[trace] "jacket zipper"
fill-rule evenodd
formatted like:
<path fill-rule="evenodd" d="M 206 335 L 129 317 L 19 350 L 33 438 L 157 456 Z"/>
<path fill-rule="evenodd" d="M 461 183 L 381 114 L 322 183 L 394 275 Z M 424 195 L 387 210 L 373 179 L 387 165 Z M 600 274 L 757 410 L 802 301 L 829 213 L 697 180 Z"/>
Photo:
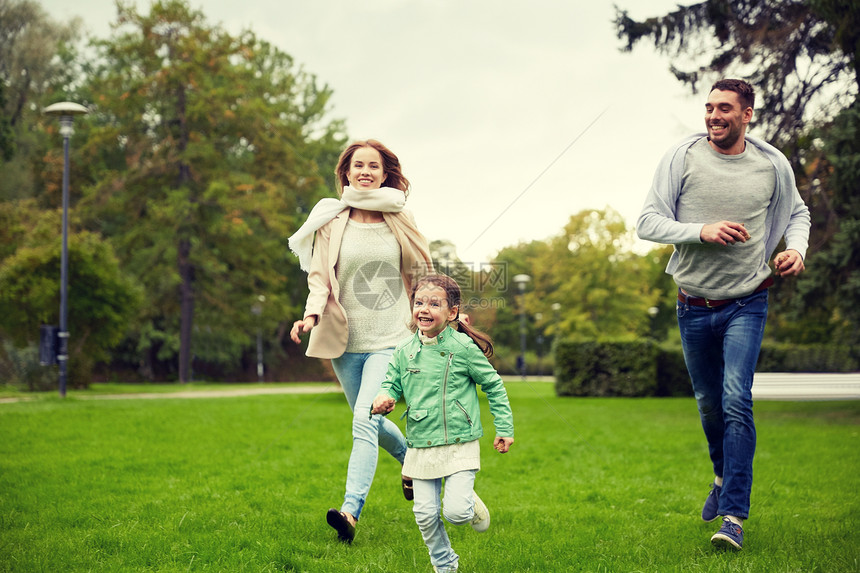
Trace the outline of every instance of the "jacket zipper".
<path fill-rule="evenodd" d="M 458 399 L 455 403 L 460 410 L 462 411 L 465 416 L 469 426 L 472 426 L 472 420 L 464 406 L 461 404 L 459 400 Z"/>
<path fill-rule="evenodd" d="M 448 444 L 447 410 L 446 401 L 447 403 L 447 383 L 449 370 L 453 357 L 453 353 L 449 353 L 449 355 L 444 374 L 443 383 L 442 412 L 443 417 L 444 435 L 445 443 Z"/>

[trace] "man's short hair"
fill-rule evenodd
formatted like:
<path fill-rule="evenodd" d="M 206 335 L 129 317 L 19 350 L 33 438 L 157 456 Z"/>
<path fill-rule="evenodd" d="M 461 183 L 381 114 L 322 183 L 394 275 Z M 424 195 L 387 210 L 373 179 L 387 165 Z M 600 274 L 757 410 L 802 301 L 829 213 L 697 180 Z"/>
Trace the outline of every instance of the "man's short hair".
<path fill-rule="evenodd" d="M 754 108 L 755 95 L 754 88 L 748 83 L 742 80 L 736 79 L 722 79 L 713 84 L 711 90 L 730 91 L 737 93 L 744 110 L 748 107 Z"/>

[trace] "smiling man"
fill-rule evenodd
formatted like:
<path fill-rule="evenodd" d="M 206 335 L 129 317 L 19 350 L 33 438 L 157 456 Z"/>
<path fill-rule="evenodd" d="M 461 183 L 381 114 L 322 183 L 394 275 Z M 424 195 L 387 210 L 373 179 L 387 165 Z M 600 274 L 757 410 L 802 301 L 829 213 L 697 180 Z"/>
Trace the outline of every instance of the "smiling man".
<path fill-rule="evenodd" d="M 705 105 L 705 124 L 707 132 L 688 137 L 670 150 L 661 161 L 637 223 L 637 234 L 643 239 L 675 246 L 666 270 L 678 285 L 677 314 L 686 364 L 696 398 L 715 477 L 700 516 L 707 522 L 723 516 L 721 529 L 710 538 L 715 547 L 742 549 L 744 520 L 748 518 L 756 435 L 753 417 L 751 388 L 767 316 L 769 288 L 777 277 L 796 276 L 803 270 L 810 226 L 810 215 L 798 192 L 791 166 L 779 150 L 745 133 L 753 116 L 754 88 L 744 81 L 728 79 L 715 82 Z M 773 272 L 767 262 L 783 237 L 787 248 L 775 257 Z"/>

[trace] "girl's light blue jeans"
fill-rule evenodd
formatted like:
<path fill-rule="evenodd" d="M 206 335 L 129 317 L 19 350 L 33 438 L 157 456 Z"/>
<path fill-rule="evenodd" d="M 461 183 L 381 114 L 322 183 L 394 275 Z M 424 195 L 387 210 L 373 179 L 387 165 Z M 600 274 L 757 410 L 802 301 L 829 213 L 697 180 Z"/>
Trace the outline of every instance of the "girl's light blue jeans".
<path fill-rule="evenodd" d="M 744 519 L 748 518 L 753 475 L 753 460 L 756 444 L 756 431 L 753 418 L 752 383 L 765 327 L 768 305 L 768 291 L 762 291 L 713 309 L 677 303 L 677 312 L 685 360 L 692 383 L 715 475 L 723 478 L 718 514 L 735 516 Z"/>
<path fill-rule="evenodd" d="M 352 515 L 358 520 L 370 489 L 377 466 L 379 445 L 402 465 L 407 448 L 404 436 L 395 423 L 380 415 L 370 416 L 370 409 L 384 379 L 393 348 L 389 348 L 370 353 L 346 353 L 332 361 L 333 368 L 340 382 L 353 415 L 352 429 L 353 443 L 348 466 L 345 496 L 341 511 Z"/>
<path fill-rule="evenodd" d="M 418 526 L 429 552 L 431 563 L 438 571 L 456 571 L 458 567 L 459 557 L 453 550 L 441 516 L 454 525 L 470 523 L 474 516 L 475 506 L 473 490 L 476 470 L 468 470 L 455 473 L 444 479 L 444 504 L 442 497 L 443 479 L 421 480 L 413 478 L 414 503 L 413 510 Z"/>

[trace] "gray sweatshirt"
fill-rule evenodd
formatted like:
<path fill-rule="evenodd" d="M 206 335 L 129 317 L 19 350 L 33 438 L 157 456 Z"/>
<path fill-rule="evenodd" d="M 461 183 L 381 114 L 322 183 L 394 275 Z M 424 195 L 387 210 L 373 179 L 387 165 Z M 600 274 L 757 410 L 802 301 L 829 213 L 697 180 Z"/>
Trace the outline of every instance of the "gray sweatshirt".
<path fill-rule="evenodd" d="M 805 258 L 810 226 L 809 212 L 798 193 L 790 164 L 777 149 L 756 138 L 746 136 L 747 150 L 739 156 L 711 157 L 705 151 L 718 155 L 707 146 L 706 134 L 697 134 L 687 138 L 671 149 L 661 160 L 637 223 L 637 234 L 642 239 L 676 246 L 666 270 L 684 289 L 694 295 L 717 299 L 742 297 L 750 294 L 770 272 L 767 265 L 781 238 L 785 237 L 787 249 L 793 249 Z M 752 238 L 747 243 L 725 246 L 701 243 L 700 234 L 703 225 L 727 219 L 747 224 Z M 760 167 L 770 161 L 773 173 L 772 178 Z M 698 142 L 709 149 L 698 147 L 691 151 Z"/>

